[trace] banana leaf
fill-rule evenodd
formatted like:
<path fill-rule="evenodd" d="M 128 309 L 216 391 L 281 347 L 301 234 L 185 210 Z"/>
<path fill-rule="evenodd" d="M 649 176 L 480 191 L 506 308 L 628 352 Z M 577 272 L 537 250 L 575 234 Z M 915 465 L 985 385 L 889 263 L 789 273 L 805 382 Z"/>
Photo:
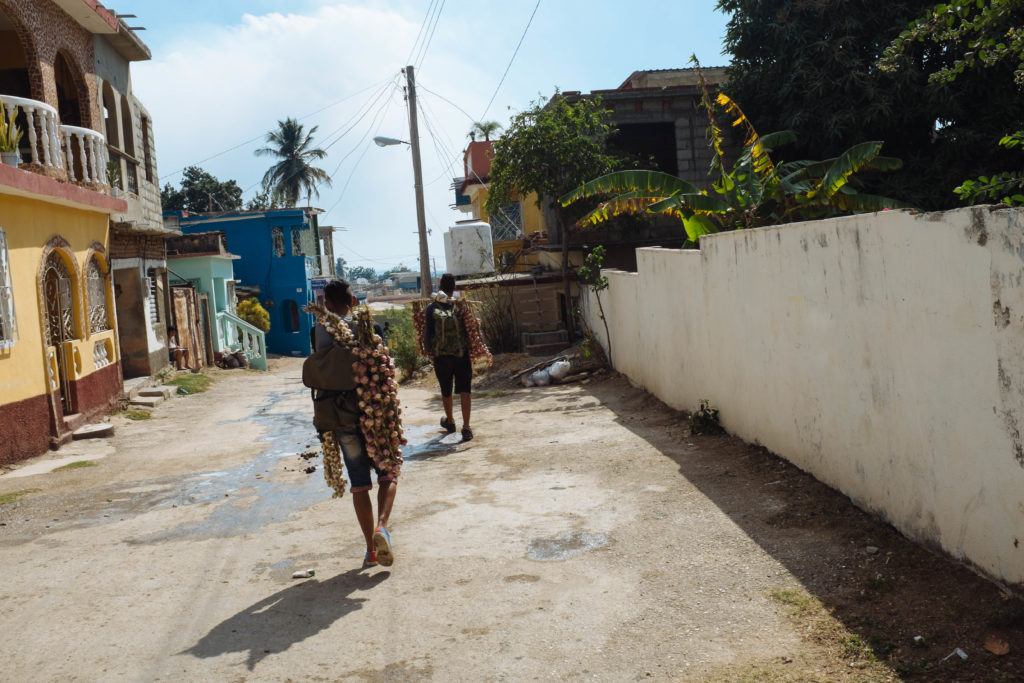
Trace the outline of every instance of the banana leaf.
<path fill-rule="evenodd" d="M 898 200 L 880 196 L 860 193 L 850 194 L 840 193 L 833 197 L 833 205 L 843 210 L 855 213 L 867 213 L 880 211 L 884 209 L 908 209 L 914 207 Z"/>
<path fill-rule="evenodd" d="M 675 176 L 661 172 L 644 170 L 626 170 L 607 174 L 587 182 L 559 198 L 560 205 L 564 207 L 578 200 L 596 195 L 611 194 L 619 195 L 624 193 L 639 192 L 647 196 L 663 198 L 676 194 L 687 194 L 700 192 L 695 186 Z"/>
<path fill-rule="evenodd" d="M 820 185 L 821 190 L 827 198 L 833 197 L 848 181 L 851 176 L 877 157 L 883 143 L 879 141 L 869 141 L 854 145 L 837 158 L 825 174 Z"/>

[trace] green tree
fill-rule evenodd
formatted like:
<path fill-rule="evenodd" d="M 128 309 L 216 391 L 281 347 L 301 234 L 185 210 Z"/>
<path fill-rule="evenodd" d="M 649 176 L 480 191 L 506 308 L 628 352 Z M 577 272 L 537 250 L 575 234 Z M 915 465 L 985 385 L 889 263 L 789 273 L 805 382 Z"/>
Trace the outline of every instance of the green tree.
<path fill-rule="evenodd" d="M 269 189 L 263 188 L 260 192 L 256 193 L 255 196 L 246 203 L 245 208 L 248 211 L 263 211 L 280 208 L 279 203 L 272 197 Z"/>
<path fill-rule="evenodd" d="M 956 199 L 950 192 L 964 179 L 991 169 L 995 160 L 1005 158 L 1006 150 L 994 150 L 993 131 L 1014 130 L 1004 124 L 1024 116 L 1024 100 L 1013 88 L 1013 82 L 977 70 L 956 88 L 929 80 L 928 74 L 953 64 L 952 54 L 939 44 L 916 43 L 907 51 L 899 69 L 884 69 L 877 61 L 909 22 L 932 6 L 928 0 L 894 0 L 880 4 L 871 0 L 806 0 L 773 4 L 757 0 L 718 0 L 718 9 L 729 14 L 724 49 L 733 56 L 724 90 L 736 101 L 742 102 L 747 115 L 765 130 L 792 130 L 798 135 L 792 159 L 821 159 L 864 140 L 885 140 L 888 153 L 903 160 L 905 168 L 882 179 L 867 179 L 867 190 L 900 198 L 924 210 L 955 207 Z"/>
<path fill-rule="evenodd" d="M 383 282 L 385 280 L 392 276 L 393 274 L 407 272 L 411 272 L 411 269 L 402 264 L 398 265 L 384 272 L 379 275 L 379 281 Z"/>
<path fill-rule="evenodd" d="M 1005 76 L 1012 66 L 1018 99 L 1024 84 L 1024 7 L 1019 0 L 988 0 L 971 2 L 959 1 L 934 6 L 916 20 L 887 47 L 879 64 L 882 69 L 896 72 L 905 70 L 918 44 L 931 44 L 939 47 L 948 57 L 948 61 L 942 63 L 927 76 L 933 84 L 949 84 L 962 78 L 970 79 L 980 70 L 996 69 Z M 1011 205 L 1024 205 L 1024 173 L 1020 169 L 1019 154 L 1013 163 L 1017 170 L 1000 172 L 965 181 L 953 191 L 969 204 L 980 202 L 999 202 Z M 998 146 L 1008 150 L 1024 150 L 1024 128 L 1000 138 Z M 1003 130 L 1023 124 L 1019 118 L 1004 122 Z"/>
<path fill-rule="evenodd" d="M 342 256 L 337 256 L 335 261 L 335 265 L 337 277 L 342 278 L 346 278 L 346 271 L 345 267 L 347 262 Z"/>
<path fill-rule="evenodd" d="M 595 177 L 616 168 L 621 162 L 606 151 L 608 138 L 616 130 L 610 122 L 611 113 L 598 97 L 581 99 L 571 103 L 557 91 L 555 95 L 546 105 L 543 100 L 513 117 L 504 134 L 495 142 L 488 195 L 485 207 L 489 214 L 494 214 L 516 196 L 524 197 L 532 192 L 536 193 L 538 207 L 549 207 L 555 217 L 562 248 L 562 270 L 566 302 L 571 301 L 568 255 L 570 232 L 579 213 L 579 209 L 562 207 L 556 199 L 586 179 Z M 572 332 L 571 316 L 568 323 Z"/>
<path fill-rule="evenodd" d="M 855 173 L 868 170 L 885 171 L 900 168 L 900 160 L 878 156 L 883 143 L 874 141 L 857 144 L 838 156 L 821 161 L 803 161 L 776 163 L 771 156 L 774 148 L 792 142 L 796 136 L 787 131 L 761 137 L 738 105 L 722 92 L 713 103 L 695 56 L 700 81 L 702 106 L 708 114 L 710 147 L 712 152 L 712 191 L 702 190 L 675 176 L 655 171 L 628 170 L 614 172 L 588 182 L 559 199 L 564 206 L 594 195 L 616 195 L 579 220 L 583 228 L 625 213 L 665 213 L 682 221 L 690 241 L 697 242 L 702 235 L 725 229 L 746 228 L 904 206 L 895 200 L 857 192 Z M 724 152 L 725 146 L 716 106 L 744 133 L 744 148 L 730 168 Z M 587 279 L 598 269 L 587 263 Z"/>
<path fill-rule="evenodd" d="M 354 282 L 360 278 L 364 278 L 372 283 L 377 281 L 377 274 L 374 268 L 363 266 L 349 266 L 346 271 L 348 275 L 347 279 L 350 282 Z"/>
<path fill-rule="evenodd" d="M 255 154 L 259 156 L 271 156 L 280 159 L 266 173 L 263 178 L 263 187 L 270 192 L 271 201 L 285 206 L 294 207 L 304 193 L 309 204 L 313 195 L 319 196 L 317 184 L 331 185 L 330 176 L 322 169 L 313 165 L 313 161 L 323 159 L 328 155 L 325 151 L 313 146 L 313 135 L 319 127 L 314 126 L 306 133 L 302 124 L 290 117 L 278 122 L 278 129 L 268 132 L 266 138 L 267 146 L 256 150 Z"/>
<path fill-rule="evenodd" d="M 501 129 L 501 125 L 495 121 L 484 121 L 482 122 L 474 122 L 470 131 L 470 136 L 474 137 L 477 135 L 483 136 L 486 141 L 490 141 L 490 136 Z"/>
<path fill-rule="evenodd" d="M 174 210 L 198 213 L 210 211 L 235 211 L 242 207 L 242 191 L 235 180 L 221 181 L 197 166 L 191 166 L 184 169 L 180 189 L 176 189 L 167 182 L 161 191 L 161 202 L 163 210 Z"/>

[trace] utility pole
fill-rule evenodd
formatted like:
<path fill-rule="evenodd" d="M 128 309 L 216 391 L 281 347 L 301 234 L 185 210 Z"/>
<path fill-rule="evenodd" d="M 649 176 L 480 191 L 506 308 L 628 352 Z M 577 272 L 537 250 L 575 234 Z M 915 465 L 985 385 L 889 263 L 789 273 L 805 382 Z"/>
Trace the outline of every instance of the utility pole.
<path fill-rule="evenodd" d="M 414 183 L 419 239 L 421 291 L 423 297 L 430 297 L 432 293 L 432 284 L 426 226 L 421 163 L 419 143 L 416 97 L 415 89 L 414 68 L 410 65 L 404 69 L 407 80 L 407 92 L 410 122 L 410 143 L 412 154 L 414 170 Z"/>

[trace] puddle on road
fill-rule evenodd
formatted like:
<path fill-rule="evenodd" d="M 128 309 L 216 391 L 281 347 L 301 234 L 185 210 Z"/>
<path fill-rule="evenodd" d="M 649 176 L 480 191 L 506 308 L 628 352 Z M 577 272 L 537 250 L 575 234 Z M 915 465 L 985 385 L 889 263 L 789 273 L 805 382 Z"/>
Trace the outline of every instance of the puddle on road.
<path fill-rule="evenodd" d="M 589 533 L 574 531 L 560 534 L 553 538 L 531 540 L 528 546 L 527 557 L 532 560 L 547 561 L 565 560 L 584 552 L 606 546 L 609 542 L 609 535 L 603 532 L 595 533 Z"/>
<path fill-rule="evenodd" d="M 262 453 L 249 462 L 229 469 L 216 469 L 200 474 L 144 480 L 52 496 L 39 496 L 3 511 L 0 533 L 0 545 L 20 542 L 58 531 L 109 524 L 157 510 L 203 504 L 212 506 L 202 520 L 184 523 L 159 532 L 131 539 L 128 543 L 145 544 L 185 538 L 226 537 L 255 532 L 266 525 L 292 518 L 311 506 L 330 498 L 332 492 L 324 482 L 319 442 L 312 428 L 309 411 L 286 409 L 287 405 L 295 405 L 294 397 L 307 395 L 305 390 L 273 392 L 249 416 L 221 424 L 218 428 L 241 430 L 252 424 L 264 425 L 267 433 L 261 440 L 266 446 Z M 445 435 L 438 427 L 412 426 L 404 430 L 409 443 L 403 450 L 406 466 L 415 468 L 418 462 L 453 452 L 461 439 L 459 434 Z M 51 508 L 64 511 L 59 519 L 51 519 L 49 514 L 33 512 Z M 307 460 L 298 456 L 311 451 L 317 454 Z M 315 465 L 315 472 L 302 474 L 302 469 Z M 281 476 L 282 467 L 297 471 Z"/>
<path fill-rule="evenodd" d="M 294 466 L 298 468 L 315 465 L 317 470 L 299 481 L 278 481 L 273 475 L 277 461 L 283 458 L 297 458 L 300 453 L 319 449 L 319 442 L 312 433 L 309 417 L 305 412 L 273 412 L 273 408 L 284 399 L 304 392 L 275 392 L 268 395 L 267 402 L 248 417 L 236 422 L 263 424 L 268 434 L 261 440 L 268 443 L 267 449 L 254 460 L 232 469 L 206 473 L 185 480 L 172 498 L 164 499 L 166 504 L 188 505 L 221 502 L 206 518 L 129 541 L 133 543 L 144 544 L 184 538 L 226 537 L 255 532 L 268 524 L 286 520 L 302 510 L 331 497 L 332 492 L 324 483 L 322 471 L 322 454 Z M 449 453 L 455 449 L 455 443 L 440 437 L 428 438 L 436 429 L 424 426 L 413 426 L 404 431 L 409 444 L 402 451 L 407 464 Z"/>

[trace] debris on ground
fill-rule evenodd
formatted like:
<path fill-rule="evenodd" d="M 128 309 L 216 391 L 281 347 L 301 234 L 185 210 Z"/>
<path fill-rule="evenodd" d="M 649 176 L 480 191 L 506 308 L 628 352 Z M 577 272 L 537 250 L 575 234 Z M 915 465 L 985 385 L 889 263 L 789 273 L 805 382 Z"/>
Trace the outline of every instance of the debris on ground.
<path fill-rule="evenodd" d="M 990 636 L 985 640 L 984 645 L 985 649 L 998 656 L 1007 655 L 1010 651 L 1010 647 L 1008 642 L 995 636 Z"/>

